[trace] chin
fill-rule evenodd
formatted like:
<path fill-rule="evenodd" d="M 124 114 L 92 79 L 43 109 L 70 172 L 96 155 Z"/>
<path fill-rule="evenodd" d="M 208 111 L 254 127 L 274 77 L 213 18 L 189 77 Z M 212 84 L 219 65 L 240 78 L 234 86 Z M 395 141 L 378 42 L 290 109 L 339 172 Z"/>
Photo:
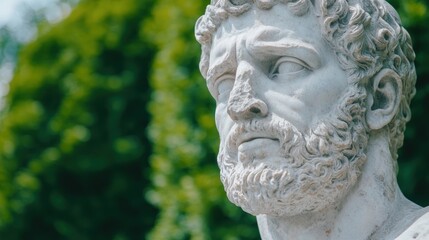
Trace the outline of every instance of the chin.
<path fill-rule="evenodd" d="M 312 164 L 306 164 L 297 169 L 284 167 L 280 169 L 273 169 L 268 165 L 262 163 L 255 167 L 242 169 L 240 173 L 231 175 L 224 182 L 225 187 L 229 200 L 247 212 L 253 215 L 257 215 L 264 214 L 272 216 L 293 216 L 322 211 L 328 207 L 334 206 L 345 198 L 358 180 L 360 173 L 359 169 L 355 169 L 351 164 L 344 163 L 341 167 L 340 171 L 345 173 L 343 178 L 335 178 L 335 171 L 330 168 L 333 164 L 326 164 L 329 162 L 335 162 L 335 160 L 320 159 L 319 161 L 313 159 Z"/>

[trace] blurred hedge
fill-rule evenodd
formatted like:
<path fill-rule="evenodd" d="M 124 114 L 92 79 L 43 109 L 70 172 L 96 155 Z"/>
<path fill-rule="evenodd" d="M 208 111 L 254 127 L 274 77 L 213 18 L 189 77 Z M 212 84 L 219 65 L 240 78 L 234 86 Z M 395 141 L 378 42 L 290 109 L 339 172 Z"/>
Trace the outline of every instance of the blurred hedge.
<path fill-rule="evenodd" d="M 146 136 L 146 127 L 150 118 L 145 109 L 151 92 L 147 80 L 154 53 L 153 47 L 141 33 L 145 17 L 149 16 L 153 0 L 125 0 L 119 1 L 90 0 L 81 2 L 65 20 L 46 31 L 40 33 L 38 38 L 23 49 L 14 78 L 11 83 L 6 105 L 2 114 L 0 133 L 0 239 L 142 239 L 154 223 L 155 209 L 145 200 L 144 190 L 148 185 L 148 156 L 153 152 Z"/>
<path fill-rule="evenodd" d="M 220 182 L 216 159 L 218 137 L 214 124 L 214 103 L 197 68 L 201 49 L 193 37 L 194 22 L 203 12 L 209 1 L 127 0 L 112 2 L 105 0 L 83 0 L 64 21 L 44 32 L 23 50 L 0 123 L 0 239 L 7 239 L 206 239 L 259 239 L 254 217 L 247 215 L 227 201 Z M 417 94 L 412 104 L 413 118 L 407 127 L 405 144 L 400 153 L 400 170 L 398 178 L 405 195 L 422 205 L 429 205 L 429 147 L 429 131 L 426 111 L 429 100 L 429 49 L 428 0 L 392 0 L 393 5 L 398 9 L 413 38 L 417 56 L 416 65 L 418 73 Z"/>

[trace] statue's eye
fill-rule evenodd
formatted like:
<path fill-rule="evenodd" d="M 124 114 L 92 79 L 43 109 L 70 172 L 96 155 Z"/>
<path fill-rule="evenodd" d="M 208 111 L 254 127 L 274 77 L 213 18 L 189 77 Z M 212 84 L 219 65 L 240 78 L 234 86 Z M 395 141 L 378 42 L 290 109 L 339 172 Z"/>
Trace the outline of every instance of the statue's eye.
<path fill-rule="evenodd" d="M 223 76 L 216 81 L 217 96 L 217 100 L 220 101 L 224 100 L 228 100 L 229 96 L 234 84 L 234 76 L 230 75 L 227 75 Z"/>
<path fill-rule="evenodd" d="M 272 80 L 278 80 L 276 79 L 284 80 L 288 80 L 294 78 L 300 77 L 310 69 L 308 65 L 304 62 L 296 58 L 292 57 L 283 57 L 279 59 L 271 70 L 269 76 Z"/>

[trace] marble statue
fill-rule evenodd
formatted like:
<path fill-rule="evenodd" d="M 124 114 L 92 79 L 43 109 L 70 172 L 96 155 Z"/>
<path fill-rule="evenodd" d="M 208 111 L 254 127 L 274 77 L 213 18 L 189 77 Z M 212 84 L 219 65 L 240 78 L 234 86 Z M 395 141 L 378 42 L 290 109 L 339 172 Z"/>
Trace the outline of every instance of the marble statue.
<path fill-rule="evenodd" d="M 221 141 L 218 159 L 223 184 L 229 200 L 257 218 L 260 233 L 263 240 L 304 239 L 429 239 L 429 208 L 423 208 L 406 199 L 399 189 L 396 178 L 397 168 L 397 149 L 402 146 L 405 125 L 411 116 L 409 105 L 415 93 L 416 72 L 414 66 L 415 53 L 412 48 L 410 36 L 402 26 L 397 12 L 384 0 L 213 0 L 196 24 L 196 37 L 202 46 L 200 69 L 217 104 L 215 118 Z"/>

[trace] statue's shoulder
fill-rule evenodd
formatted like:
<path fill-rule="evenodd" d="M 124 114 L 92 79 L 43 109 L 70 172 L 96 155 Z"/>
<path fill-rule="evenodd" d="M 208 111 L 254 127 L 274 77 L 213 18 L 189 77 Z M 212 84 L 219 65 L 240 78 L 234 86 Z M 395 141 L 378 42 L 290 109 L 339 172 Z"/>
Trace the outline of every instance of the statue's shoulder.
<path fill-rule="evenodd" d="M 427 208 L 422 209 L 425 213 L 419 218 L 411 225 L 401 234 L 394 240 L 429 240 L 429 207 L 425 207 Z"/>

